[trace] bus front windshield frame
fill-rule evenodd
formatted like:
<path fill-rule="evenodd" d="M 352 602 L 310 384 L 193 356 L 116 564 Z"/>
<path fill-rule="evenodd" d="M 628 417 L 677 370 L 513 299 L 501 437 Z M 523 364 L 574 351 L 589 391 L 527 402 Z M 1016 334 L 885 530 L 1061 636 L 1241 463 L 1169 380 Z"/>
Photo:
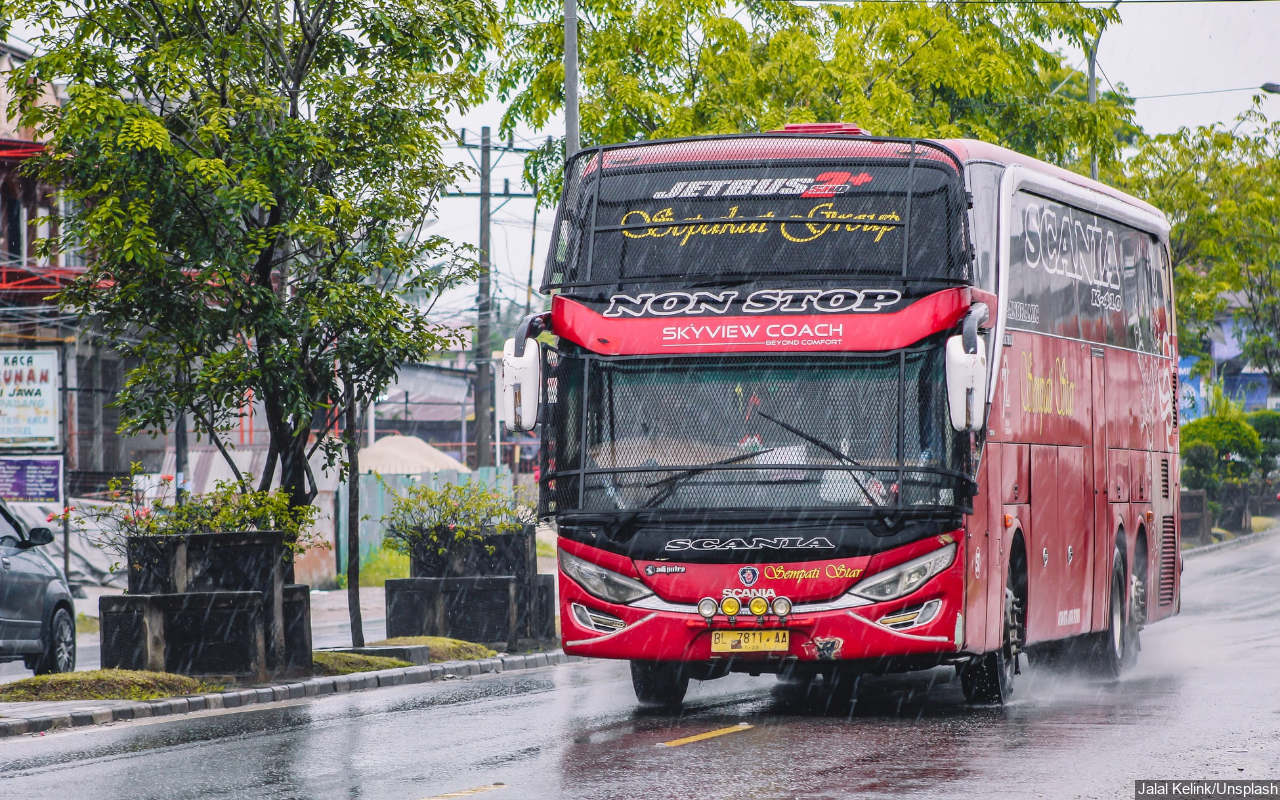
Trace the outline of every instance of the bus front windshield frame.
<path fill-rule="evenodd" d="M 942 339 L 935 336 L 915 346 L 890 352 L 605 358 L 569 347 L 566 352 L 548 350 L 548 434 L 543 501 L 547 513 L 627 514 L 645 512 L 676 514 L 722 510 L 743 513 L 816 512 L 846 514 L 969 512 L 973 490 L 968 439 L 951 428 L 946 404 Z"/>

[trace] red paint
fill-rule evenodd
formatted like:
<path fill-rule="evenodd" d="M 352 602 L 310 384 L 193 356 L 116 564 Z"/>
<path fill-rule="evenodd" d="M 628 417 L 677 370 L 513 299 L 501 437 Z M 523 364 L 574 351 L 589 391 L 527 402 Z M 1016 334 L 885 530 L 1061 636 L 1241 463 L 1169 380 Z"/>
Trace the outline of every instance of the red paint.
<path fill-rule="evenodd" d="M 811 138 L 762 135 L 718 139 L 714 138 L 615 146 L 604 153 L 605 168 L 612 168 L 684 163 L 704 163 L 710 161 L 740 161 L 804 159 L 856 159 L 898 157 L 905 161 L 913 155 L 913 146 L 908 142 L 891 142 L 854 138 L 817 137 Z M 947 167 L 954 172 L 958 164 L 947 150 L 928 147 L 922 148 L 917 144 L 914 149 L 916 159 Z M 598 155 L 586 152 L 582 157 L 588 160 L 583 169 L 583 175 L 589 175 L 598 168 Z"/>
<path fill-rule="evenodd" d="M 660 562 L 638 561 L 636 565 L 644 582 L 665 600 L 672 602 L 695 603 L 701 598 L 710 596 L 718 601 L 725 590 L 770 590 L 795 602 L 812 602 L 828 600 L 844 593 L 867 573 L 868 557 L 800 562 L 781 562 L 744 565 L 718 564 L 681 564 L 677 562 Z M 674 567 L 685 570 L 681 573 L 656 572 Z M 749 571 L 745 580 L 742 574 L 743 569 L 754 570 L 754 579 Z"/>
<path fill-rule="evenodd" d="M 784 125 L 783 128 L 771 130 L 770 133 L 825 134 L 832 134 L 869 135 L 867 131 L 855 124 L 840 122 L 817 122 L 813 123 L 793 123 Z"/>
<path fill-rule="evenodd" d="M 853 659 L 955 652 L 956 615 L 963 609 L 965 559 L 962 540 L 954 563 L 912 594 L 896 600 L 827 612 L 804 612 L 788 620 L 785 627 L 792 632 L 788 655 L 807 662 L 819 659 L 815 640 L 841 639 L 840 659 Z M 707 660 L 713 657 L 710 650 L 710 630 L 731 628 L 750 629 L 758 627 L 755 618 L 744 612 L 733 627 L 721 616 L 710 626 L 694 613 L 659 611 L 609 603 L 591 596 L 561 571 L 559 579 L 561 629 L 566 654 L 608 658 L 670 660 Z M 894 632 L 875 623 L 881 617 L 940 598 L 943 607 L 932 621 L 903 633 Z M 610 636 L 578 625 L 569 605 L 576 602 L 623 619 L 628 627 Z M 944 545 L 939 537 L 931 537 L 878 555 L 871 561 L 888 567 Z M 605 552 L 560 538 L 560 546 L 590 560 Z M 756 653 L 735 655 L 736 659 L 765 661 L 780 658 L 779 654 Z M 733 573 L 745 566 L 760 568 L 758 564 L 716 565 Z M 769 620 L 765 627 L 783 627 L 775 620 Z M 946 536 L 960 540 L 958 532 Z M 669 564 L 678 562 L 640 562 Z"/>
<path fill-rule="evenodd" d="M 606 318 L 585 304 L 559 294 L 552 298 L 552 330 L 558 335 L 601 355 L 738 352 L 872 351 L 903 348 L 931 334 L 957 326 L 971 305 L 979 300 L 994 308 L 993 295 L 968 288 L 951 288 L 928 295 L 897 311 L 836 314 L 763 315 L 708 315 Z M 784 332 L 808 326 L 811 333 L 785 336 Z"/>
<path fill-rule="evenodd" d="M 640 577 L 632 560 L 624 556 L 594 547 L 569 539 L 561 537 L 559 541 L 560 548 L 571 554 L 592 562 L 625 576 L 635 578 Z"/>

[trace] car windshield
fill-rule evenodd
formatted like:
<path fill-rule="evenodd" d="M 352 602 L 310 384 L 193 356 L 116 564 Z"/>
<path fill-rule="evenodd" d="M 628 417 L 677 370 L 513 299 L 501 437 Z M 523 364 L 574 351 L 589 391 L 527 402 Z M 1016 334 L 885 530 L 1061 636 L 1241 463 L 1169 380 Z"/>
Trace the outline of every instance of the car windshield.
<path fill-rule="evenodd" d="M 551 409 L 549 511 L 630 511 L 648 509 L 950 509 L 966 504 L 962 442 L 950 426 L 945 405 L 942 348 L 935 343 L 892 353 L 780 357 L 647 358 L 612 360 L 586 355 L 555 354 L 549 391 L 556 397 Z"/>

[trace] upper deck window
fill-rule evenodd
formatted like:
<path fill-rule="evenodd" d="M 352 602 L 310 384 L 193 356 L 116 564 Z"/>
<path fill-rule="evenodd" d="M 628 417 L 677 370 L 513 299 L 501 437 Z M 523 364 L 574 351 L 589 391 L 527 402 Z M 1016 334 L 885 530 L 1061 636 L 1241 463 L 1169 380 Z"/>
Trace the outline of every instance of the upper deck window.
<path fill-rule="evenodd" d="M 557 221 L 558 238 L 549 257 L 543 290 L 559 289 L 577 297 L 598 298 L 639 287 L 738 284 L 758 279 L 774 283 L 783 278 L 850 284 L 921 283 L 925 291 L 971 282 L 971 271 L 965 227 L 965 191 L 958 165 L 949 152 L 928 143 L 844 137 L 753 137 L 715 138 L 584 151 L 571 161 Z"/>

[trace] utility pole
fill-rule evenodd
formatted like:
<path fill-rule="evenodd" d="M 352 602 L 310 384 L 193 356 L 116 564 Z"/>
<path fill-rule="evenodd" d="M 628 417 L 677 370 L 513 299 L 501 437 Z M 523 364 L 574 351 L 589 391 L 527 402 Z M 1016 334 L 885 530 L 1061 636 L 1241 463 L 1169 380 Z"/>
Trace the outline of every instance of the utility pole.
<path fill-rule="evenodd" d="M 574 155 L 580 149 L 578 92 L 578 16 L 576 0 L 564 0 L 564 54 L 566 145 L 566 159 Z"/>
<path fill-rule="evenodd" d="M 502 154 L 534 152 L 531 148 L 518 148 L 510 141 L 504 146 L 493 146 L 490 126 L 482 126 L 479 145 L 467 144 L 465 130 L 461 131 L 460 146 L 466 149 L 479 149 L 480 155 L 478 163 L 480 186 L 479 192 L 449 192 L 444 197 L 478 197 L 480 201 L 479 244 L 479 270 L 477 294 L 477 318 L 472 355 L 474 366 L 474 404 L 475 422 L 472 435 L 479 467 L 494 466 L 493 425 L 493 374 L 490 342 L 492 329 L 491 244 L 491 221 L 493 213 L 500 209 L 512 198 L 535 198 L 533 193 L 512 193 L 508 181 L 504 181 L 502 193 L 495 195 L 504 198 L 497 208 L 492 208 L 492 200 L 495 196 L 491 189 L 492 174 L 495 163 L 492 158 L 493 151 L 499 151 L 499 161 Z M 467 438 L 464 433 L 463 457 Z M 462 427 L 465 433 L 465 416 Z"/>
<path fill-rule="evenodd" d="M 1097 101 L 1097 89 L 1096 72 L 1097 52 L 1103 30 L 1100 27 L 1088 52 L 1088 102 L 1092 107 Z M 1092 147 L 1090 176 L 1097 181 L 1099 168 L 1096 146 Z M 1114 0 L 1106 10 L 1110 11 L 1116 8 L 1122 0 Z"/>
<path fill-rule="evenodd" d="M 491 177 L 490 128 L 483 125 L 481 133 L 480 160 L 480 219 L 479 242 L 479 274 L 477 304 L 477 321 L 474 346 L 475 381 L 474 385 L 475 419 L 474 432 L 478 467 L 490 466 L 490 418 L 491 362 L 490 327 L 491 323 L 490 248 L 491 224 L 491 202 L 490 181 Z"/>

